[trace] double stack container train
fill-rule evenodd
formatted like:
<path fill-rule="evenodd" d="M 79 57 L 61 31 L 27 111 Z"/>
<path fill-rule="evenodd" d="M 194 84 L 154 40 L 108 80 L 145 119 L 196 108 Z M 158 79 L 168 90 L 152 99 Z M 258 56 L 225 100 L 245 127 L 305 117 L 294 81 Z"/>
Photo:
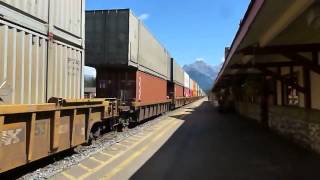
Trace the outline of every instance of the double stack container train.
<path fill-rule="evenodd" d="M 140 20 L 134 15 L 130 9 L 121 9 L 117 10 L 99 10 L 86 12 L 86 65 L 93 67 L 97 70 L 97 98 L 113 97 L 121 100 L 120 108 L 122 113 L 130 117 L 130 122 L 138 122 L 162 113 L 171 107 L 175 108 L 191 102 L 198 97 L 194 90 L 196 85 L 170 55 L 170 54 L 148 30 Z"/>
<path fill-rule="evenodd" d="M 8 0 L 0 0 L 0 7 L 0 153 L 0 173 L 4 172 L 43 158 L 75 147 L 99 136 L 101 132 L 107 131 L 121 127 L 129 122 L 137 122 L 155 116 L 193 101 L 204 95 L 202 90 L 198 90 L 200 94 L 190 94 L 190 80 L 186 83 L 186 74 L 170 55 L 143 25 L 129 10 L 99 11 L 87 11 L 87 29 L 85 33 L 85 1 L 57 0 L 26 1 Z M 87 36 L 86 49 L 87 64 L 97 68 L 97 92 L 98 98 L 88 99 L 83 99 L 84 89 L 83 68 L 85 64 L 85 36 Z"/>

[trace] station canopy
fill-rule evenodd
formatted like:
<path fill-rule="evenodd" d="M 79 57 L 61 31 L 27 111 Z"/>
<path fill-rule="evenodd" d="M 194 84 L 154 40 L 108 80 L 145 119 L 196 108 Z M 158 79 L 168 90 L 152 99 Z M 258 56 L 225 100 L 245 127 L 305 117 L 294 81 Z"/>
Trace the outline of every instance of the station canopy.
<path fill-rule="evenodd" d="M 312 0 L 283 0 L 279 1 L 263 0 L 252 0 L 248 9 L 240 25 L 240 27 L 232 43 L 231 47 L 226 50 L 226 60 L 215 82 L 213 91 L 229 86 L 229 82 L 237 78 L 254 74 L 259 74 L 268 75 L 280 78 L 276 68 L 290 66 L 301 66 L 306 67 L 320 74 L 319 60 L 318 56 L 320 49 L 320 3 Z"/>

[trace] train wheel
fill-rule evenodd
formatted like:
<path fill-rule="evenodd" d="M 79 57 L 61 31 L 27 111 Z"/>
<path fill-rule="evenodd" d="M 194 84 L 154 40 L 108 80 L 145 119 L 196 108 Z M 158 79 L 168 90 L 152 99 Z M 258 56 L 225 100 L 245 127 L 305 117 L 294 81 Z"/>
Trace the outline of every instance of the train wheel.
<path fill-rule="evenodd" d="M 89 142 L 87 143 L 92 144 L 92 141 L 97 139 L 98 138 L 102 135 L 102 128 L 101 124 L 98 124 L 94 125 L 91 129 L 89 136 Z"/>
<path fill-rule="evenodd" d="M 123 132 L 124 127 L 122 123 L 119 123 L 117 126 L 117 131 L 119 132 Z"/>

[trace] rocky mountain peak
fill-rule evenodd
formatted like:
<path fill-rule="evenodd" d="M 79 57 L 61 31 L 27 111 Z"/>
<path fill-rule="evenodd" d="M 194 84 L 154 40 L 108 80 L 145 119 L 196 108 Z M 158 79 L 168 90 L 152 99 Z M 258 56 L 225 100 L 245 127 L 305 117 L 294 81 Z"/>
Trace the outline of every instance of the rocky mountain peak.
<path fill-rule="evenodd" d="M 202 89 L 206 91 L 211 89 L 214 81 L 221 67 L 221 65 L 216 66 L 212 66 L 206 63 L 206 62 L 202 60 L 198 60 L 193 63 L 188 65 L 185 65 L 183 68 L 190 76 L 193 80 L 197 81 L 197 82 Z"/>

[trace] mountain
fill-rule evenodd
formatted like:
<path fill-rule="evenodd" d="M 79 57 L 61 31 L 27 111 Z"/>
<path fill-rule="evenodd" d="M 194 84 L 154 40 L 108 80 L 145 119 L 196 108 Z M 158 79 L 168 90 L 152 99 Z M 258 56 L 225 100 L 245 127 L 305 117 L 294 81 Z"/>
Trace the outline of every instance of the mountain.
<path fill-rule="evenodd" d="M 212 66 L 208 64 L 201 60 L 199 60 L 194 63 L 189 65 L 185 65 L 183 68 L 190 76 L 192 79 L 196 81 L 203 90 L 207 91 L 211 89 L 213 85 L 213 83 L 217 76 L 220 70 L 221 66 L 221 65 L 216 66 Z"/>

